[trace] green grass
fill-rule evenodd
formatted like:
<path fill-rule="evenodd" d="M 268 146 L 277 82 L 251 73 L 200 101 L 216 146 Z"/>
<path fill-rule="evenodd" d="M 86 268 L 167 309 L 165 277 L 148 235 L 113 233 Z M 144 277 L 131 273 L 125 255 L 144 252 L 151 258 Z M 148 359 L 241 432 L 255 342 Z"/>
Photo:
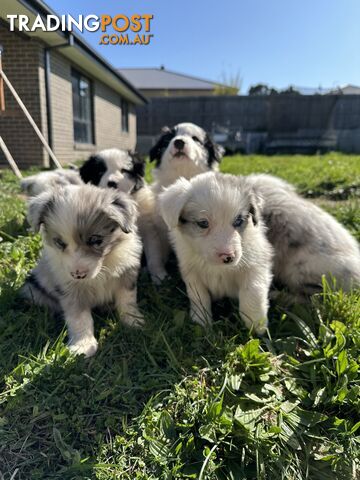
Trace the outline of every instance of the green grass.
<path fill-rule="evenodd" d="M 313 299 L 311 307 L 295 306 L 290 311 L 280 299 L 270 309 L 270 337 L 261 341 L 251 338 L 238 317 L 235 303 L 226 301 L 217 304 L 214 331 L 206 332 L 189 321 L 184 287 L 175 270 L 172 278 L 158 289 L 153 286 L 145 273 L 141 274 L 139 285 L 140 306 L 146 314 L 147 324 L 142 332 L 129 330 L 117 322 L 112 312 L 95 316 L 97 337 L 101 339 L 99 353 L 90 360 L 71 356 L 66 348 L 66 333 L 62 324 L 43 309 L 26 305 L 16 296 L 27 272 L 34 264 L 41 245 L 39 237 L 28 233 L 24 220 L 25 205 L 18 193 L 17 180 L 10 173 L 3 172 L 0 181 L 0 365 L 2 387 L 0 391 L 0 479 L 37 479 L 164 480 L 188 478 L 207 480 L 284 479 L 289 480 L 360 479 L 360 294 L 333 293 L 325 284 L 323 294 Z M 331 154 L 323 156 L 266 157 L 258 156 L 225 158 L 222 170 L 235 173 L 266 172 L 276 174 L 294 183 L 300 191 L 313 197 L 360 238 L 359 190 L 360 180 L 360 157 Z"/>

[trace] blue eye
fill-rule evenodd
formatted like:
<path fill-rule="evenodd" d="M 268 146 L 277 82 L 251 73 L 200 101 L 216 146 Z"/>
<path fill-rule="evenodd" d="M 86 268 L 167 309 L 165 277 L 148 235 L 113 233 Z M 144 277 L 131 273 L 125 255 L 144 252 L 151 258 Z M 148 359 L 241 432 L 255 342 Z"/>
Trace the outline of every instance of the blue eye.
<path fill-rule="evenodd" d="M 65 250 L 66 246 L 67 247 L 66 243 L 61 240 L 61 239 L 57 237 L 53 239 L 54 243 L 57 248 L 61 250 Z"/>
<path fill-rule="evenodd" d="M 197 221 L 196 224 L 202 229 L 207 229 L 209 226 L 209 222 L 206 220 L 199 220 L 201 221 Z"/>
<path fill-rule="evenodd" d="M 87 241 L 87 245 L 90 246 L 99 246 L 103 243 L 103 239 L 101 236 L 97 235 L 91 235 Z"/>
<path fill-rule="evenodd" d="M 237 216 L 233 224 L 234 228 L 238 228 L 243 224 L 244 220 L 242 216 L 240 215 L 238 216 Z"/>

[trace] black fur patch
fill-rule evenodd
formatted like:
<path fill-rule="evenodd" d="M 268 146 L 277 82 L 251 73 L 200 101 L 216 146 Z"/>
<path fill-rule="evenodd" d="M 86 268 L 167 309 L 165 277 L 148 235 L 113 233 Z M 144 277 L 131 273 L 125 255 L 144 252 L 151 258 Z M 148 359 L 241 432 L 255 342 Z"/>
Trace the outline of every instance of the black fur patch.
<path fill-rule="evenodd" d="M 105 162 L 103 158 L 99 155 L 92 155 L 82 166 L 79 171 L 80 175 L 82 179 L 85 183 L 90 183 L 94 185 L 98 186 L 100 182 L 102 177 L 105 173 L 107 171 L 107 167 Z"/>
<path fill-rule="evenodd" d="M 132 169 L 122 169 L 122 173 L 124 173 L 130 177 L 134 183 L 134 187 L 132 189 L 130 193 L 131 194 L 138 191 L 143 187 L 145 183 L 144 179 L 145 173 L 145 160 L 136 152 L 128 152 L 132 159 Z"/>
<path fill-rule="evenodd" d="M 249 211 L 249 213 L 252 217 L 253 223 L 255 226 L 257 225 L 259 220 L 257 216 L 257 212 L 253 204 L 250 204 Z"/>
<path fill-rule="evenodd" d="M 150 158 L 150 162 L 156 161 L 156 167 L 160 166 L 162 156 L 169 144 L 176 134 L 176 132 L 174 128 L 172 129 L 167 131 L 161 135 L 157 142 L 151 149 L 149 153 Z"/>
<path fill-rule="evenodd" d="M 210 134 L 206 134 L 204 145 L 208 153 L 208 166 L 211 168 L 215 161 L 216 162 L 220 163 L 220 162 L 222 158 L 222 147 L 215 143 L 209 135 Z"/>

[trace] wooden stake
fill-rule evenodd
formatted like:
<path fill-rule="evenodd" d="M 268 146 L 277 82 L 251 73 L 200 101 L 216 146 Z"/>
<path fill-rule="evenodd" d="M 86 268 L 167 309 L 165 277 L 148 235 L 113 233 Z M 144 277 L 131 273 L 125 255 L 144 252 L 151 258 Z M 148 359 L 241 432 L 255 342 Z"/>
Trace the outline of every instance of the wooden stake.
<path fill-rule="evenodd" d="M 8 149 L 2 137 L 0 135 L 0 147 L 2 150 L 7 160 L 16 176 L 21 179 L 23 178 L 21 173 L 16 163 Z"/>
<path fill-rule="evenodd" d="M 0 66 L 0 77 L 2 77 L 4 81 L 10 90 L 22 110 L 38 136 L 44 147 L 57 167 L 58 168 L 62 168 L 62 166 L 51 149 L 29 112 L 9 80 L 4 72 Z"/>
<path fill-rule="evenodd" d="M 0 111 L 5 111 L 5 104 L 4 87 L 3 80 L 1 76 L 0 77 Z M 4 46 L 0 45 L 0 70 L 2 70 L 2 59 L 3 47 Z"/>

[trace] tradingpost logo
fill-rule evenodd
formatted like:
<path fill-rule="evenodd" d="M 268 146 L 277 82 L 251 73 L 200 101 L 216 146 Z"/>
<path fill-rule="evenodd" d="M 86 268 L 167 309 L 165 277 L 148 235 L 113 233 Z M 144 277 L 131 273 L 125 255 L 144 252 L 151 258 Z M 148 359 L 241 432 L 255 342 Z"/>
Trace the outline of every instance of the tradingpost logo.
<path fill-rule="evenodd" d="M 73 32 L 74 27 L 82 33 L 85 31 L 94 32 L 101 31 L 102 33 L 99 43 L 101 45 L 148 45 L 154 36 L 151 32 L 151 24 L 154 17 L 152 14 L 134 14 L 130 16 L 120 14 L 113 16 L 107 14 L 99 15 L 78 15 L 76 18 L 71 15 L 63 15 L 59 16 L 51 14 L 44 17 L 38 14 L 33 21 L 26 15 L 9 14 L 7 17 L 10 27 L 10 31 L 33 32 L 40 30 L 49 32 L 58 30 L 62 31 Z"/>

